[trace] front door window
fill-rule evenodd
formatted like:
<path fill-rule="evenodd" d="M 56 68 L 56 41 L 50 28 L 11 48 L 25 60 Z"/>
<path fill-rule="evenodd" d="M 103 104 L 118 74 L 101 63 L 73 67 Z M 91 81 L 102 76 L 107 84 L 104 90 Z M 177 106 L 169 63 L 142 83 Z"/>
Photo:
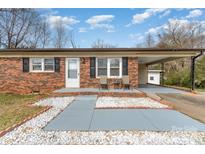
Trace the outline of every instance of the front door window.
<path fill-rule="evenodd" d="M 67 63 L 66 66 L 66 87 L 75 88 L 81 87 L 80 86 L 80 59 L 78 58 L 67 58 L 66 63 Z"/>
<path fill-rule="evenodd" d="M 78 72 L 77 63 L 77 59 L 69 59 L 68 64 L 68 78 L 74 79 L 78 77 Z"/>

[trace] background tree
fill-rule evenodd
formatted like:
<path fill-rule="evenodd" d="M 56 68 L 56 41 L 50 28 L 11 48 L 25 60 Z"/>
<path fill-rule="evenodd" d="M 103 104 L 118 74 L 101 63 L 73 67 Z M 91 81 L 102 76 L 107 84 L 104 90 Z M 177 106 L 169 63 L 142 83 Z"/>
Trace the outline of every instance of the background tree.
<path fill-rule="evenodd" d="M 51 39 L 50 36 L 51 38 L 51 34 L 48 23 L 46 23 L 48 22 L 44 20 L 42 23 L 41 29 L 41 33 L 40 42 L 42 48 L 45 48 L 48 44 L 49 46 L 49 43 Z"/>
<path fill-rule="evenodd" d="M 174 22 L 168 22 L 167 27 L 168 28 L 164 28 L 161 33 L 158 34 L 159 44 L 158 42 L 157 47 L 162 48 L 204 48 L 205 46 L 205 36 L 204 31 L 205 29 L 200 22 L 181 23 L 180 21 L 176 21 Z"/>
<path fill-rule="evenodd" d="M 68 36 L 65 25 L 64 25 L 62 21 L 59 20 L 55 22 L 55 26 L 54 29 L 55 33 L 54 40 L 54 46 L 57 48 L 62 48 L 66 46 L 68 42 Z"/>
<path fill-rule="evenodd" d="M 41 21 L 41 17 L 40 16 L 35 9 L 0 9 L 0 19 L 1 39 L 1 46 L 5 48 L 28 48 L 35 47 L 37 46 L 35 41 L 39 36 L 36 35 L 41 35 L 41 33 L 37 33 L 38 31 L 39 25 Z"/>
<path fill-rule="evenodd" d="M 196 64 L 196 86 L 200 88 L 205 88 L 205 56 L 201 56 L 203 57 L 199 58 Z"/>
<path fill-rule="evenodd" d="M 205 46 L 205 27 L 199 22 L 191 22 L 181 23 L 180 21 L 177 21 L 173 22 L 169 22 L 166 27 L 166 28 L 161 31 L 158 35 L 158 42 L 156 45 L 157 48 L 204 48 Z M 191 59 L 189 58 L 182 58 L 176 60 L 165 63 L 165 84 L 189 87 L 191 86 L 190 77 L 190 71 Z M 205 80 L 200 76 L 204 76 L 202 72 L 200 71 L 202 67 L 199 67 L 205 62 L 203 62 L 205 59 L 201 58 L 203 59 L 199 62 L 201 63 L 196 66 L 197 82 L 201 84 L 201 81 Z"/>
<path fill-rule="evenodd" d="M 152 33 L 148 33 L 146 36 L 145 41 L 145 46 L 149 48 L 156 46 L 155 45 L 155 41 L 153 37 L 154 36 L 150 34 Z"/>
<path fill-rule="evenodd" d="M 55 23 L 54 28 L 54 33 L 55 31 L 53 40 L 54 42 L 54 46 L 57 48 L 62 48 L 69 47 L 69 44 L 72 48 L 76 48 L 77 47 L 74 37 L 74 32 L 69 30 L 69 29 L 61 20 L 57 20 Z"/>
<path fill-rule="evenodd" d="M 77 45 L 74 37 L 74 32 L 72 30 L 69 34 L 69 40 L 72 48 L 76 48 L 80 45 Z"/>
<path fill-rule="evenodd" d="M 96 41 L 95 40 L 91 46 L 93 48 L 116 48 L 116 46 L 105 42 L 104 40 L 98 39 Z"/>

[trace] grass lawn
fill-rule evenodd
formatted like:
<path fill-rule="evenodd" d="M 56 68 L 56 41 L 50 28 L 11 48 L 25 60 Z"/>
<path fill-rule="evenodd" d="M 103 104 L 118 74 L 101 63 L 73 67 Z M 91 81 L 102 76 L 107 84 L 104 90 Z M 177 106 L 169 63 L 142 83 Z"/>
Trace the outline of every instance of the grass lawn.
<path fill-rule="evenodd" d="M 202 89 L 196 88 L 196 91 L 201 92 L 205 92 L 205 89 Z"/>
<path fill-rule="evenodd" d="M 178 89 L 190 91 L 190 88 L 186 87 L 182 87 L 170 85 L 164 85 L 169 87 L 176 88 L 177 89 L 178 87 Z M 205 92 L 205 89 L 203 88 L 204 89 L 200 88 L 195 88 L 195 91 L 198 92 Z"/>
<path fill-rule="evenodd" d="M 179 89 L 180 90 L 191 91 L 191 88 L 186 87 L 182 87 L 174 85 L 164 85 L 171 88 Z"/>
<path fill-rule="evenodd" d="M 0 131 L 4 130 L 9 127 L 24 120 L 25 119 L 29 116 L 33 115 L 43 110 L 44 108 L 45 107 L 35 106 L 30 106 L 29 104 L 36 102 L 36 101 L 45 96 L 35 95 L 24 95 L 6 94 L 0 94 Z"/>

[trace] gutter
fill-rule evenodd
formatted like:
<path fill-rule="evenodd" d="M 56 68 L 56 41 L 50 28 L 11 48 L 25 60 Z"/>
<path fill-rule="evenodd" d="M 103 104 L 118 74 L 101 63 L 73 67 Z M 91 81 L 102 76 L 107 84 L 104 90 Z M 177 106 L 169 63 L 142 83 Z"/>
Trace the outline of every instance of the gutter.
<path fill-rule="evenodd" d="M 191 90 L 194 91 L 195 89 L 195 62 L 198 57 L 202 56 L 204 51 L 202 49 L 199 54 L 193 57 L 192 56 L 191 67 Z"/>

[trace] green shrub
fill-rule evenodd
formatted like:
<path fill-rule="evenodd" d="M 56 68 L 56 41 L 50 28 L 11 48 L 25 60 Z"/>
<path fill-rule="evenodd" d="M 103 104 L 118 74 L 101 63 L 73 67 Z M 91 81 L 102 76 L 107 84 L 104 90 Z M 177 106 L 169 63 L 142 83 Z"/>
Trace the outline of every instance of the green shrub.
<path fill-rule="evenodd" d="M 180 72 L 173 71 L 165 74 L 165 84 L 170 85 L 183 87 L 187 87 L 189 88 L 191 84 L 190 75 L 190 73 L 188 69 L 184 70 Z"/>

